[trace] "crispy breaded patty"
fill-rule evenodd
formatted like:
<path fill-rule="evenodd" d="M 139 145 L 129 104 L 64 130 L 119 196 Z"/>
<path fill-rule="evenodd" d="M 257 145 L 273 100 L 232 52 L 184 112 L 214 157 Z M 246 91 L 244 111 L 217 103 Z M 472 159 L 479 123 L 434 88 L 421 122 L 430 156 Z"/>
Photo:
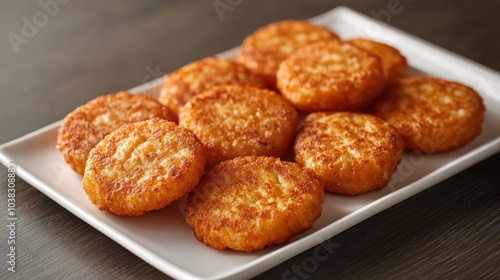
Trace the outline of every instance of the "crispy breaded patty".
<path fill-rule="evenodd" d="M 160 209 L 186 194 L 196 186 L 203 175 L 205 162 L 204 149 L 192 132 L 173 123 L 159 118 L 124 125 L 107 136 L 92 149 L 89 155 L 83 179 L 83 187 L 91 202 L 98 206 L 100 210 L 106 210 L 121 216 L 138 216 L 150 211 Z"/>
<path fill-rule="evenodd" d="M 264 75 L 271 84 L 275 85 L 276 81 L 275 76 L 281 61 L 301 47 L 311 43 L 326 40 L 338 40 L 337 35 L 327 28 L 315 25 L 306 21 L 294 20 L 283 20 L 285 21 L 276 22 L 260 28 L 252 34 L 246 37 L 239 50 L 236 60 L 255 72 Z"/>
<path fill-rule="evenodd" d="M 157 117 L 169 120 L 174 120 L 175 116 L 166 107 L 162 105 L 154 98 L 148 96 L 128 93 L 129 92 L 118 92 L 120 93 L 106 95 L 98 97 L 79 107 L 65 117 L 58 132 L 57 147 L 62 153 L 66 161 L 76 173 L 83 174 L 88 154 L 93 147 L 105 136 L 124 124 L 133 122 L 146 120 Z"/>
<path fill-rule="evenodd" d="M 334 41 L 327 42 L 323 41 L 303 47 L 282 62 L 277 73 L 277 84 L 283 96 L 287 99 L 298 109 L 305 112 L 359 110 L 370 103 L 379 95 L 385 84 L 381 63 L 379 58 L 350 44 Z"/>
<path fill-rule="evenodd" d="M 407 68 L 407 62 L 405 57 L 395 48 L 389 45 L 383 43 L 370 40 L 362 38 L 356 38 L 346 41 L 346 42 L 370 52 L 377 56 L 381 59 L 384 75 L 386 82 L 391 82 L 403 76 Z"/>
<path fill-rule="evenodd" d="M 348 112 L 328 113 L 313 113 L 307 116 L 296 138 L 294 147 L 296 162 L 303 166 L 312 170 L 325 182 L 325 190 L 330 192 L 349 195 L 356 195 L 383 188 L 387 185 L 401 160 L 404 149 L 404 141 L 398 132 L 390 125 L 378 117 L 366 114 Z"/>
<path fill-rule="evenodd" d="M 207 58 L 193 62 L 185 66 L 166 76 L 165 83 L 160 93 L 159 101 L 165 105 L 177 115 L 181 107 L 194 96 L 214 86 L 221 85 L 233 85 L 252 86 L 262 88 L 266 88 L 266 81 L 262 76 L 251 71 L 242 65 L 234 61 L 227 60 L 214 57 Z"/>
<path fill-rule="evenodd" d="M 284 99 L 278 94 L 272 91 L 253 87 L 231 86 L 217 86 L 193 98 L 180 110 L 179 125 L 187 128 L 194 132 L 207 149 L 207 168 L 211 168 L 219 162 L 239 156 L 257 155 L 280 157 L 291 144 L 295 135 L 298 115 L 295 109 Z"/>
<path fill-rule="evenodd" d="M 310 171 L 302 168 L 296 163 L 286 162 L 270 157 L 249 157 L 237 158 L 222 162 L 207 173 L 198 186 L 189 194 L 186 209 L 186 221 L 193 230 L 196 238 L 208 246 L 218 249 L 231 249 L 245 251 L 252 251 L 287 242 L 296 234 L 310 229 L 321 213 L 324 196 L 323 183 Z"/>
<path fill-rule="evenodd" d="M 407 149 L 421 151 L 427 153 L 447 151 L 463 146 L 481 133 L 485 107 L 479 94 L 469 87 L 458 83 L 429 77 L 408 77 L 400 80 L 388 88 L 374 106 L 373 113 L 387 121 L 399 131 L 405 140 Z"/>

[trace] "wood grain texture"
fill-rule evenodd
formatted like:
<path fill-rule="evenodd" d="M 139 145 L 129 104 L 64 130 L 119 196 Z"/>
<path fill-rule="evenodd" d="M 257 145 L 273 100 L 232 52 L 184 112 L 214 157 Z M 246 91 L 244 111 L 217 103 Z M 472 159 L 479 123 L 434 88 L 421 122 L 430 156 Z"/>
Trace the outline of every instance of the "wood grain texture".
<path fill-rule="evenodd" d="M 213 6 L 213 1 L 180 0 L 166 1 L 93 1 L 68 1 L 27 43 L 20 45 L 16 54 L 7 36 L 9 32 L 21 33 L 24 17 L 31 19 L 41 8 L 36 1 L 3 1 L 0 5 L 0 144 L 9 141 L 62 118 L 77 106 L 99 95 L 129 88 L 160 76 L 194 60 L 226 50 L 239 44 L 246 35 L 266 23 L 287 18 L 307 19 L 341 5 L 345 5 L 371 16 L 387 8 L 391 0 L 361 1 L 288 0 L 270 1 L 243 1 L 232 11 L 224 13 L 222 21 Z M 500 153 L 489 158 L 419 194 L 398 204 L 351 228 L 327 241 L 333 249 L 315 265 L 311 264 L 318 247 L 313 248 L 259 275 L 255 279 L 494 279 L 499 277 L 500 249 Z M 2 263 L 0 279 L 170 279 L 168 277 L 85 223 L 25 182 L 17 181 L 18 249 L 18 272 L 11 274 L 6 271 L 5 253 L 7 245 L 3 237 L 0 245 Z M 471 1 L 419 1 L 401 0 L 402 12 L 391 16 L 389 24 L 499 71 L 500 67 L 500 30 L 497 25 L 500 14 L 500 2 L 483 0 Z M 0 170 L 0 203 L 1 235 L 6 236 L 6 192 L 7 172 L 3 166 Z M 293 272 L 304 263 L 310 271 Z"/>

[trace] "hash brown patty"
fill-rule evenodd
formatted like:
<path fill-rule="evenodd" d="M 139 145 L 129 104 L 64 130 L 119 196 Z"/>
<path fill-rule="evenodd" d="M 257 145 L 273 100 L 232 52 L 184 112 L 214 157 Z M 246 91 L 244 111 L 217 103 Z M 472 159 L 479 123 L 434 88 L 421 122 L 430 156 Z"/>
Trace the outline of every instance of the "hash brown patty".
<path fill-rule="evenodd" d="M 462 146 L 471 141 L 481 133 L 485 108 L 481 96 L 471 88 L 458 83 L 430 77 L 408 77 L 400 80 L 388 88 L 374 106 L 373 113 L 388 122 L 398 130 L 405 140 L 407 149 L 427 153 L 443 152 L 455 149 Z"/>
<path fill-rule="evenodd" d="M 267 86 L 265 79 L 261 76 L 251 71 L 237 62 L 213 57 L 209 57 L 191 63 L 167 75 L 158 100 L 177 115 L 181 107 L 194 96 L 217 85 L 233 85 L 252 86 L 262 88 Z"/>
<path fill-rule="evenodd" d="M 251 70 L 264 76 L 270 84 L 276 85 L 276 75 L 280 62 L 301 47 L 316 42 L 326 40 L 339 40 L 338 36 L 326 27 L 318 26 L 306 21 L 294 20 L 286 20 L 273 23 L 260 28 L 250 35 L 245 38 L 239 50 L 237 57 L 237 61 L 241 63 Z"/>
<path fill-rule="evenodd" d="M 179 118 L 179 125 L 190 129 L 207 148 L 207 169 L 222 161 L 240 156 L 273 156 L 278 157 L 282 155 L 292 143 L 296 130 L 298 114 L 294 108 L 277 93 L 269 90 L 252 87 L 234 86 L 217 86 L 191 99 L 181 110 Z"/>
<path fill-rule="evenodd" d="M 128 123 L 146 120 L 157 117 L 169 120 L 174 120 L 175 116 L 166 107 L 161 104 L 154 98 L 145 95 L 133 94 L 126 92 L 119 92 L 119 93 L 100 96 L 77 108 L 65 117 L 58 132 L 57 143 L 57 147 L 62 153 L 66 161 L 75 172 L 83 174 L 88 154 L 93 147 L 104 137 L 122 125 Z"/>
<path fill-rule="evenodd" d="M 324 111 L 344 111 L 361 110 L 380 94 L 385 84 L 381 62 L 377 56 L 349 44 L 336 41 L 323 41 L 303 47 L 282 62 L 277 73 L 277 84 L 283 96 L 288 100 L 298 109 L 305 112 Z"/>
<path fill-rule="evenodd" d="M 407 61 L 405 57 L 395 48 L 389 45 L 371 40 L 362 38 L 355 38 L 347 41 L 346 42 L 365 50 L 370 52 L 377 56 L 381 59 L 384 75 L 386 82 L 389 83 L 403 76 L 407 68 Z"/>
<path fill-rule="evenodd" d="M 383 188 L 387 185 L 401 160 L 404 149 L 404 141 L 397 131 L 390 125 L 378 117 L 366 114 L 347 112 L 334 113 L 312 113 L 307 116 L 296 138 L 294 148 L 296 162 L 313 171 L 325 182 L 325 190 L 333 193 L 349 195 L 356 195 Z"/>
<path fill-rule="evenodd" d="M 150 211 L 160 209 L 186 194 L 197 185 L 203 174 L 205 162 L 204 149 L 191 131 L 177 126 L 175 123 L 158 118 L 124 125 L 101 140 L 90 152 L 83 179 L 83 187 L 91 202 L 98 206 L 100 210 L 106 210 L 121 216 L 138 216 Z"/>
<path fill-rule="evenodd" d="M 218 249 L 231 249 L 245 251 L 252 251 L 287 242 L 296 234 L 310 229 L 321 213 L 324 196 L 323 183 L 310 171 L 302 168 L 297 164 L 270 157 L 240 157 L 220 163 L 206 174 L 198 186 L 189 194 L 186 207 L 186 221 L 193 230 L 196 238 L 208 246 Z"/>

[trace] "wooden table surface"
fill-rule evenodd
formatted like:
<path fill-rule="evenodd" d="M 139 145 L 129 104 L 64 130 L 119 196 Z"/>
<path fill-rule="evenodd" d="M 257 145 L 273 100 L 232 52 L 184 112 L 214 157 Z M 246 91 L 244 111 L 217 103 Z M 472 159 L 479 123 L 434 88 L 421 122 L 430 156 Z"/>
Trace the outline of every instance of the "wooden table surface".
<path fill-rule="evenodd" d="M 204 1 L 93 1 L 41 0 L 37 1 L 2 1 L 0 7 L 0 143 L 4 143 L 63 118 L 70 111 L 96 96 L 130 88 L 165 74 L 191 61 L 237 46 L 247 34 L 270 22 L 288 18 L 307 19 L 343 4 L 365 14 L 377 17 L 402 30 L 499 71 L 500 67 L 500 1 L 422 1 L 400 0 L 352 1 L 299 0 L 261 1 L 226 0 Z M 416 279 L 492 279 L 500 277 L 500 152 L 423 192 L 376 215 L 332 238 L 336 249 L 309 272 L 299 269 L 308 258 L 314 257 L 314 247 L 259 275 L 255 279 Z M 81 220 L 23 181 L 17 183 L 17 268 L 15 273 L 7 272 L 7 171 L 3 166 L 0 170 L 1 198 L 1 279 L 165 279 L 169 278 Z M 390 6 L 398 3 L 403 9 L 396 14 L 383 13 Z M 224 7 L 230 7 L 222 12 L 214 7 Z M 500 92 L 500 81 L 493 86 Z"/>

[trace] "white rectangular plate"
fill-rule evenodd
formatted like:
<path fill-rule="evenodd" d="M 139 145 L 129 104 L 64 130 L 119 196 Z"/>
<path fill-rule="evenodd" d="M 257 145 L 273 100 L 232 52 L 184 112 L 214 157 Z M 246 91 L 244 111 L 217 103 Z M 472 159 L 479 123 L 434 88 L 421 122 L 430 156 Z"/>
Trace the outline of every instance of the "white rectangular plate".
<path fill-rule="evenodd" d="M 5 165 L 13 162 L 18 166 L 17 174 L 22 178 L 74 214 L 161 271 L 175 278 L 188 279 L 202 279 L 247 278 L 258 274 L 313 246 L 322 242 L 369 217 L 451 176 L 500 150 L 500 97 L 499 93 L 500 75 L 487 68 L 346 8 L 339 7 L 311 20 L 315 23 L 328 26 L 343 38 L 364 37 L 388 43 L 398 48 L 408 59 L 410 66 L 409 75 L 419 74 L 430 75 L 461 82 L 475 88 L 484 98 L 486 111 L 482 134 L 469 144 L 455 151 L 428 156 L 407 154 L 388 187 L 382 190 L 355 197 L 350 197 L 327 194 L 322 215 L 310 230 L 295 237 L 287 244 L 252 253 L 245 253 L 212 249 L 197 241 L 183 219 L 182 200 L 162 210 L 133 218 L 126 218 L 100 211 L 90 203 L 81 186 L 82 177 L 72 171 L 56 148 L 58 122 L 0 146 L 0 160 Z M 130 90 L 157 96 L 162 82 L 161 78 Z M 236 48 L 219 55 L 226 58 L 234 57 Z"/>

